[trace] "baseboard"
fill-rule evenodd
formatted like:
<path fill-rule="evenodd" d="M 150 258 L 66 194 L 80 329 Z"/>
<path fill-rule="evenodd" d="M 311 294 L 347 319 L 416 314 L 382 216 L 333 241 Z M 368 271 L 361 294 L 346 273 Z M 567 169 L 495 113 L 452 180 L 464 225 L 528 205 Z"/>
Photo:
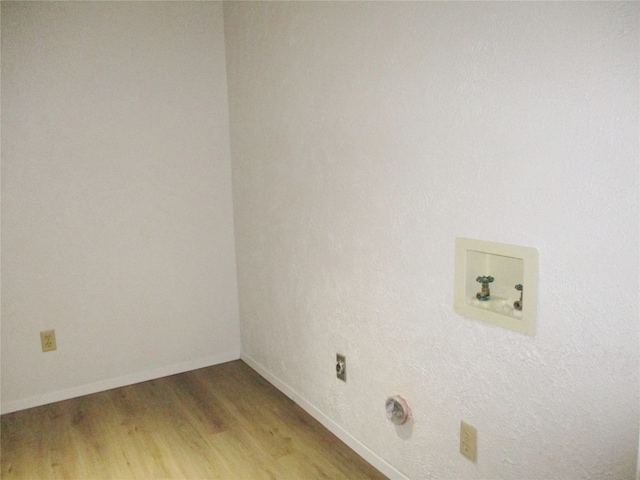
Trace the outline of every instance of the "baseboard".
<path fill-rule="evenodd" d="M 0 412 L 4 414 L 65 400 L 125 386 L 185 372 L 215 365 L 239 359 L 239 352 L 225 352 L 218 355 L 166 366 L 152 370 L 132 374 L 100 381 L 63 390 L 48 393 L 24 399 L 3 403 L 0 407 Z"/>
<path fill-rule="evenodd" d="M 352 435 L 308 401 L 302 397 L 291 387 L 270 372 L 258 362 L 248 355 L 241 353 L 241 359 L 248 365 L 318 421 L 359 455 L 382 473 L 391 479 L 396 480 L 408 480 L 408 478 L 368 448 L 359 440 Z"/>

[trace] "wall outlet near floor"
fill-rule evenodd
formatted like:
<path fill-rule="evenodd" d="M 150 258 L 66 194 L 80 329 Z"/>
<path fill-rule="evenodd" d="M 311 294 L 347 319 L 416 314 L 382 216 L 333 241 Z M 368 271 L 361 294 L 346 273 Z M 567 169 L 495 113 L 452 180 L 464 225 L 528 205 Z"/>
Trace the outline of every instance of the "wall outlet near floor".
<path fill-rule="evenodd" d="M 472 426 L 468 424 L 461 420 L 460 431 L 460 453 L 466 457 L 470 460 L 476 463 L 477 455 L 477 430 Z"/>
<path fill-rule="evenodd" d="M 42 351 L 44 352 L 55 351 L 57 348 L 55 336 L 55 330 L 48 330 L 46 331 L 42 331 L 40 332 Z"/>
<path fill-rule="evenodd" d="M 337 378 L 341 380 L 346 382 L 346 358 L 345 356 L 340 354 L 336 354 L 336 372 Z"/>

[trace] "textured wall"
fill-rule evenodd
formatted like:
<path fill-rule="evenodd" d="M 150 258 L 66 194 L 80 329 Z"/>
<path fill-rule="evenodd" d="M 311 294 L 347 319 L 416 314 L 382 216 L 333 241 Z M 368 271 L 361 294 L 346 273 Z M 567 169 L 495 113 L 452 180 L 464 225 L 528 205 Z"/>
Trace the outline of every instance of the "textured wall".
<path fill-rule="evenodd" d="M 484 2 L 260 3 L 232 2 L 224 5 L 230 111 L 233 184 L 243 355 L 409 478 L 621 479 L 634 477 L 638 442 L 638 3 L 488 3 Z M 529 337 L 461 317 L 453 313 L 454 239 L 459 236 L 530 246 L 539 250 L 538 334 Z M 384 419 L 384 398 L 400 392 L 411 402 L 415 418 L 409 427 L 397 429 Z M 458 453 L 458 431 L 461 418 L 478 428 L 478 462 L 473 464 Z M 346 385 L 334 379 L 335 352 L 346 353 L 349 375 Z"/>
<path fill-rule="evenodd" d="M 222 4 L 217 3 L 109 2 L 2 2 L 2 407 L 5 411 L 240 357 L 234 246 Z M 55 328 L 59 350 L 46 354 L 40 353 L 39 330 Z"/>

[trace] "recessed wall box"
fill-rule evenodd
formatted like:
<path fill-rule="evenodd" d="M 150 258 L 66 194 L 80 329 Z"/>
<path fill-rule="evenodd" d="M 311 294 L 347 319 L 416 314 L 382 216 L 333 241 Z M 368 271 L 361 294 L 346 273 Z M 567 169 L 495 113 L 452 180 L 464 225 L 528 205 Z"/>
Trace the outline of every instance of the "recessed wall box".
<path fill-rule="evenodd" d="M 463 238 L 456 238 L 455 267 L 454 308 L 456 313 L 532 336 L 536 333 L 538 268 L 538 253 L 534 248 Z"/>

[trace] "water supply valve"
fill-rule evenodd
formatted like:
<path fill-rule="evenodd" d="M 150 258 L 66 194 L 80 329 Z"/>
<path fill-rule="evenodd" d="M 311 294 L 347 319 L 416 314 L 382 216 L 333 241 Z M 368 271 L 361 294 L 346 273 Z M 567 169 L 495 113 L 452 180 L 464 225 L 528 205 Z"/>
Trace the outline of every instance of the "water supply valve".
<path fill-rule="evenodd" d="M 476 294 L 476 298 L 481 301 L 488 301 L 490 298 L 490 292 L 489 283 L 492 283 L 494 281 L 494 277 L 490 276 L 479 276 L 476 278 L 476 282 L 481 283 L 481 291 Z"/>
<path fill-rule="evenodd" d="M 520 291 L 520 299 L 514 302 L 514 309 L 520 311 L 522 310 L 523 306 L 523 285 L 521 284 L 516 284 L 514 288 L 519 291 Z"/>

